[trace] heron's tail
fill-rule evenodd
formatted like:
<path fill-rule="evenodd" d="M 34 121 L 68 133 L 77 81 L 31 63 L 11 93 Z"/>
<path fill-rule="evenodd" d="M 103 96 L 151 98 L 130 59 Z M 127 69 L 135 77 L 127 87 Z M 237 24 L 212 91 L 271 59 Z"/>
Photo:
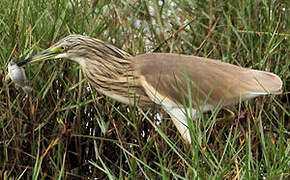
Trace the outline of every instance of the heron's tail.
<path fill-rule="evenodd" d="M 252 91 L 253 93 L 262 94 L 280 94 L 283 92 L 282 89 L 283 83 L 279 76 L 278 76 L 275 74 L 268 72 L 264 71 L 252 70 L 249 72 L 252 73 L 253 76 L 256 84 L 252 84 Z"/>

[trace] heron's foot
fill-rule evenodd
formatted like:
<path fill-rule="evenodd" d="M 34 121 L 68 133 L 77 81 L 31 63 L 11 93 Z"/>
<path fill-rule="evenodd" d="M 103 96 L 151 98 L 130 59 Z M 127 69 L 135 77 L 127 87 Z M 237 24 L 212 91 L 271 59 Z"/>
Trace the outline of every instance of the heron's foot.
<path fill-rule="evenodd" d="M 229 109 L 225 108 L 224 107 L 223 117 L 221 118 L 217 118 L 216 121 L 216 125 L 221 126 L 226 126 L 232 122 L 235 118 L 235 113 Z"/>

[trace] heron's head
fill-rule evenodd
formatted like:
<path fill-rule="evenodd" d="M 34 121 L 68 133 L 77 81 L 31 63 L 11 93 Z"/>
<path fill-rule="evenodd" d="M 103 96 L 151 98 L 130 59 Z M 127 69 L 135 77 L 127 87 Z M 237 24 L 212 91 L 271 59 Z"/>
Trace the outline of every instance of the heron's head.
<path fill-rule="evenodd" d="M 123 51 L 109 44 L 97 39 L 86 36 L 80 35 L 69 35 L 53 45 L 47 49 L 18 63 L 18 66 L 21 66 L 27 63 L 42 61 L 52 59 L 59 59 L 64 58 L 72 60 L 77 62 L 83 66 L 88 61 L 94 61 L 100 58 L 104 58 L 109 55 L 120 58 L 124 58 L 130 56 L 130 55 Z"/>

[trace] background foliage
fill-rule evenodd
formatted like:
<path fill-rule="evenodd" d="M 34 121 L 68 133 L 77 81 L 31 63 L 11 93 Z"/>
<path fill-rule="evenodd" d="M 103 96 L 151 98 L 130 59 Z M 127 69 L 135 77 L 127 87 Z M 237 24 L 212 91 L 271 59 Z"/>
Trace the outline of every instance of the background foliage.
<path fill-rule="evenodd" d="M 83 179 L 96 177 L 100 179 L 186 179 L 199 178 L 203 179 L 280 178 L 289 178 L 290 152 L 289 137 L 289 90 L 290 48 L 289 33 L 290 1 L 276 0 L 259 0 L 229 1 L 165 0 L 98 0 L 50 0 L 0 0 L 0 80 L 0 114 L 0 179 L 26 178 L 57 179 Z M 236 114 L 234 121 L 218 123 L 222 112 L 205 115 L 201 120 L 194 122 L 195 132 L 192 146 L 185 145 L 168 116 L 157 108 L 139 110 L 135 107 L 128 107 L 96 93 L 83 78 L 80 68 L 77 64 L 66 60 L 57 60 L 25 66 L 30 86 L 35 89 L 29 97 L 11 83 L 4 83 L 4 78 L 7 73 L 6 67 L 9 61 L 19 61 L 48 47 L 69 34 L 85 34 L 111 43 L 135 55 L 154 51 L 190 54 L 213 58 L 241 66 L 274 72 L 281 77 L 284 83 L 284 94 L 277 96 L 261 97 L 232 107 Z"/>

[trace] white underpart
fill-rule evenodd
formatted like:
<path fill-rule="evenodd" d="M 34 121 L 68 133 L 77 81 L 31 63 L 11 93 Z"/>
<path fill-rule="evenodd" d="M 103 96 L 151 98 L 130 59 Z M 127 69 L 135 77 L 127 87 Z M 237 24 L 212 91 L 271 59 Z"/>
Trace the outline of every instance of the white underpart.
<path fill-rule="evenodd" d="M 173 122 L 180 133 L 182 137 L 187 143 L 191 144 L 191 140 L 190 131 L 188 125 L 188 121 L 190 120 L 194 120 L 200 118 L 200 115 L 198 110 L 193 108 L 185 108 L 181 105 L 179 105 L 175 103 L 170 99 L 158 93 L 155 88 L 154 88 L 146 82 L 146 81 L 142 76 L 141 78 L 141 82 L 147 94 L 154 103 L 161 105 L 161 106 L 170 116 L 173 121 Z M 210 105 L 211 104 L 207 104 L 200 107 L 200 112 L 205 112 L 214 109 L 214 106 Z"/>
<path fill-rule="evenodd" d="M 68 58 L 68 57 L 67 53 L 61 53 L 63 54 L 59 54 L 55 56 L 56 60 L 58 58 Z"/>
<path fill-rule="evenodd" d="M 241 97 L 241 101 L 249 100 L 250 99 L 264 95 L 270 94 L 266 92 L 249 92 L 248 94 L 244 94 L 242 98 Z"/>
<path fill-rule="evenodd" d="M 83 58 L 77 57 L 72 57 L 72 58 L 67 55 L 69 54 L 65 53 L 61 53 L 63 54 L 59 54 L 54 58 L 66 58 L 74 61 L 78 63 L 83 67 L 85 67 L 85 61 L 87 61 Z"/>
<path fill-rule="evenodd" d="M 72 60 L 80 64 L 82 68 L 84 68 L 86 64 L 85 62 L 87 61 L 83 58 L 73 58 L 70 60 Z"/>
<path fill-rule="evenodd" d="M 165 103 L 161 103 L 161 105 L 165 111 L 169 114 L 173 122 L 184 140 L 190 144 L 191 144 L 191 138 L 189 129 L 188 124 L 188 120 L 193 120 L 199 118 L 199 115 L 196 109 L 189 109 L 188 107 L 187 111 L 189 118 L 187 118 L 186 113 L 184 108 L 179 108 L 172 104 Z"/>

